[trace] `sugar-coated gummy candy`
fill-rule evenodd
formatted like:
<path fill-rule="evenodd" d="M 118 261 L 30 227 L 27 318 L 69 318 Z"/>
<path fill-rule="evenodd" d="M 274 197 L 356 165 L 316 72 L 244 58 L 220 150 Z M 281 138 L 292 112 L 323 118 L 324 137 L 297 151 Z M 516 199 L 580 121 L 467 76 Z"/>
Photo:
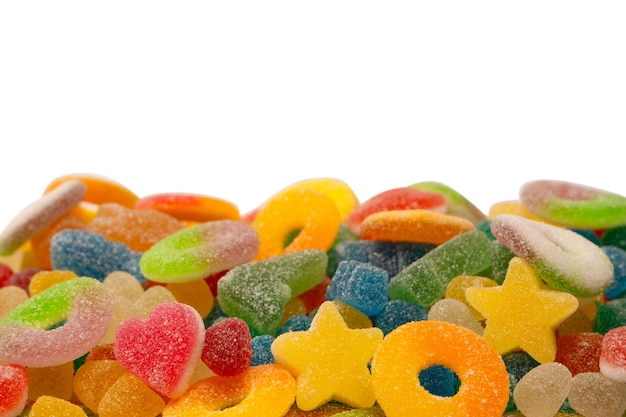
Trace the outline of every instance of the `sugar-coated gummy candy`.
<path fill-rule="evenodd" d="M 450 280 L 459 275 L 477 275 L 482 271 L 490 267 L 491 263 L 491 243 L 484 233 L 474 230 L 457 236 L 438 246 L 391 278 L 389 285 L 389 295 L 391 299 L 408 301 L 425 307 L 429 307 L 445 295 L 445 290 Z"/>
<path fill-rule="evenodd" d="M 626 326 L 626 298 L 619 298 L 603 302 L 605 303 L 596 302 L 596 313 L 593 325 L 593 331 L 604 335 L 611 330 L 619 327 Z"/>
<path fill-rule="evenodd" d="M 260 246 L 254 260 L 262 260 L 275 256 L 310 249 L 318 249 L 326 252 L 335 241 L 341 223 L 339 211 L 333 200 L 325 194 L 308 188 L 290 190 L 277 194 L 261 206 L 252 223 L 259 235 Z M 295 230 L 300 231 L 286 247 L 285 245 L 286 238 Z"/>
<path fill-rule="evenodd" d="M 32 276 L 28 286 L 28 292 L 31 297 L 34 296 L 48 288 L 56 284 L 78 277 L 76 273 L 72 271 L 62 270 L 43 270 L 37 272 Z"/>
<path fill-rule="evenodd" d="M 231 377 L 215 376 L 201 380 L 192 385 L 182 396 L 168 403 L 162 413 L 162 417 L 256 417 L 260 416 L 269 417 L 283 417 L 291 407 L 294 402 L 296 391 L 296 381 L 294 377 L 288 370 L 281 366 L 273 364 L 266 364 L 247 368 L 243 373 Z"/>
<path fill-rule="evenodd" d="M 37 274 L 43 270 L 40 268 L 26 268 L 14 273 L 9 279 L 8 284 L 20 287 L 28 292 L 32 278 Z"/>
<path fill-rule="evenodd" d="M 73 180 L 60 185 L 58 188 L 43 196 L 22 210 L 0 233 L 0 255 L 9 255 L 16 251 L 19 247 L 48 224 L 60 217 L 80 202 L 85 194 L 86 190 L 84 183 L 78 180 Z"/>
<path fill-rule="evenodd" d="M 376 406 L 366 408 L 356 409 L 341 412 L 333 415 L 333 416 L 338 417 L 385 417 L 385 414 L 379 406 L 375 405 Z"/>
<path fill-rule="evenodd" d="M 600 240 L 600 246 L 614 246 L 626 250 L 626 226 L 621 226 L 617 227 L 611 228 L 601 231 Z"/>
<path fill-rule="evenodd" d="M 513 411 L 517 410 L 514 400 L 513 395 L 514 390 L 519 380 L 531 370 L 540 365 L 534 358 L 524 351 L 516 351 L 502 355 L 503 362 L 504 362 L 509 375 L 510 387 L 510 395 L 506 410 L 509 411 Z"/>
<path fill-rule="evenodd" d="M 202 350 L 201 359 L 215 374 L 223 376 L 233 376 L 242 373 L 250 365 L 252 358 L 252 338 L 248 327 L 245 321 L 235 317 L 231 317 L 219 321 L 206 329 L 204 345 Z"/>
<path fill-rule="evenodd" d="M 139 378 L 131 373 L 125 373 L 114 382 L 105 393 L 99 402 L 97 412 L 99 417 L 158 417 L 166 405 L 164 399 Z"/>
<path fill-rule="evenodd" d="M 484 332 L 484 329 L 479 321 L 477 320 L 469 309 L 467 305 L 458 300 L 450 298 L 445 298 L 438 301 L 430 307 L 428 314 L 428 320 L 433 320 L 449 322 L 469 329 L 482 336 Z"/>
<path fill-rule="evenodd" d="M 491 343 L 501 355 L 519 348 L 523 349 L 541 363 L 554 361 L 556 354 L 555 330 L 558 324 L 574 313 L 578 306 L 578 299 L 571 294 L 553 290 L 545 286 L 528 263 L 517 256 L 511 261 L 506 278 L 500 287 L 471 287 L 466 290 L 467 299 L 486 319 L 484 338 Z M 528 308 L 533 305 L 538 308 Z"/>
<path fill-rule="evenodd" d="M 599 369 L 601 373 L 611 379 L 621 383 L 626 383 L 626 326 L 620 326 L 607 332 L 602 339 L 599 362 Z"/>
<path fill-rule="evenodd" d="M 454 299 L 459 301 L 466 305 L 470 311 L 478 321 L 482 321 L 486 318 L 468 302 L 465 293 L 467 288 L 472 287 L 494 287 L 498 285 L 498 283 L 492 279 L 480 276 L 474 276 L 460 275 L 451 280 L 446 287 L 445 298 Z"/>
<path fill-rule="evenodd" d="M 574 376 L 568 398 L 570 407 L 578 413 L 587 417 L 621 417 L 626 410 L 626 385 L 620 382 L 608 378 L 601 373 L 585 372 Z"/>
<path fill-rule="evenodd" d="M 0 287 L 0 320 L 7 314 L 16 307 L 20 304 L 28 299 L 29 297 L 28 293 L 23 289 L 16 286 L 11 285 L 4 287 Z"/>
<path fill-rule="evenodd" d="M 303 331 L 309 329 L 313 318 L 307 315 L 300 314 L 298 315 L 294 315 L 287 318 L 276 334 L 276 336 L 281 335 L 279 334 L 295 331 Z"/>
<path fill-rule="evenodd" d="M 71 211 L 47 225 L 34 235 L 30 240 L 33 255 L 40 266 L 45 269 L 52 269 L 52 264 L 50 251 L 51 241 L 54 235 L 62 230 L 66 229 L 85 230 L 87 227 L 87 223 L 82 219 Z"/>
<path fill-rule="evenodd" d="M 457 393 L 460 386 L 460 381 L 455 372 L 442 365 L 433 365 L 424 369 L 419 372 L 419 382 L 421 386 L 431 394 L 441 397 L 452 397 Z"/>
<path fill-rule="evenodd" d="M 610 260 L 603 250 L 575 232 L 559 227 L 510 215 L 502 214 L 492 219 L 491 226 L 492 233 L 514 253 L 531 264 L 539 276 L 555 289 L 569 292 L 580 298 L 592 297 L 600 294 L 612 283 L 614 275 L 614 269 Z"/>
<path fill-rule="evenodd" d="M 368 316 L 374 316 L 381 312 L 387 303 L 388 295 L 388 287 L 389 277 L 386 271 L 366 263 L 355 261 L 342 261 L 339 264 L 336 272 L 327 289 L 326 295 L 326 299 L 330 301 L 337 300 L 341 301 L 354 307 Z"/>
<path fill-rule="evenodd" d="M 0 363 L 0 416 L 5 417 L 14 417 L 19 415 L 24 409 L 26 405 L 28 397 L 28 383 L 29 383 L 27 371 L 25 367 L 18 365 Z"/>
<path fill-rule="evenodd" d="M 159 241 L 168 236 L 183 229 L 184 225 L 174 217 L 156 210 L 134 210 L 115 203 L 107 203 L 99 206 L 96 217 L 86 225 L 86 230 L 101 234 L 105 239 L 126 244 L 133 251 L 144 252 Z"/>
<path fill-rule="evenodd" d="M 374 326 L 370 318 L 362 312 L 354 307 L 350 305 L 338 300 L 334 300 L 333 303 L 337 308 L 347 326 L 353 329 L 361 329 L 370 328 Z"/>
<path fill-rule="evenodd" d="M 19 305 L 5 316 L 0 322 L 0 361 L 28 366 L 50 366 L 59 365 L 76 359 L 90 351 L 104 334 L 111 320 L 112 312 L 111 298 L 98 280 L 85 277 L 78 277 L 51 287 Z M 60 323 L 63 324 L 51 331 L 47 330 Z"/>
<path fill-rule="evenodd" d="M 273 341 L 271 348 L 276 363 L 287 368 L 297 379 L 296 405 L 303 410 L 312 410 L 330 401 L 335 400 L 357 408 L 373 406 L 376 400 L 372 387 L 371 375 L 367 365 L 384 337 L 379 328 L 359 329 L 349 329 L 333 302 L 328 301 L 319 306 L 309 330 L 305 331 L 283 333 Z"/>
<path fill-rule="evenodd" d="M 559 334 L 556 339 L 557 349 L 555 361 L 560 363 L 567 367 L 573 376 L 583 372 L 600 372 L 600 359 L 602 347 L 603 336 L 598 333 L 590 332 L 583 333 Z"/>
<path fill-rule="evenodd" d="M 625 250 L 615 246 L 603 246 L 602 249 L 609 258 L 614 268 L 614 278 L 610 285 L 605 290 L 603 295 L 609 299 L 614 299 L 624 297 L 626 294 L 626 252 Z"/>
<path fill-rule="evenodd" d="M 97 233 L 80 230 L 65 229 L 54 236 L 51 243 L 51 261 L 54 269 L 74 271 L 77 275 L 91 277 L 102 281 L 107 275 L 115 271 L 124 271 L 131 274 L 141 281 L 146 280 L 141 271 L 139 265 L 142 253 L 133 251 L 125 244 L 105 240 L 103 236 Z"/>
<path fill-rule="evenodd" d="M 584 185 L 565 181 L 551 180 L 535 180 L 523 184 L 519 192 L 520 200 L 524 206 L 540 218 L 569 227 L 585 229 L 602 229 L 626 225 L 626 197 L 607 191 Z"/>
<path fill-rule="evenodd" d="M 97 412 L 100 401 L 112 385 L 123 375 L 128 372 L 120 365 L 118 361 L 110 359 L 92 359 L 86 361 L 82 366 L 77 369 L 73 381 L 73 389 L 76 396 L 82 403 L 92 411 Z"/>
<path fill-rule="evenodd" d="M 252 348 L 252 356 L 250 366 L 254 366 L 266 364 L 271 364 L 275 363 L 273 355 L 271 351 L 271 346 L 274 340 L 274 336 L 268 335 L 260 335 L 252 338 L 251 344 Z"/>
<path fill-rule="evenodd" d="M 170 291 L 177 301 L 191 306 L 195 308 L 203 319 L 207 317 L 213 308 L 214 302 L 214 297 L 207 283 L 203 279 L 177 283 L 170 283 L 165 286 Z"/>
<path fill-rule="evenodd" d="M 113 202 L 129 208 L 134 207 L 139 197 L 131 190 L 119 182 L 105 176 L 87 173 L 77 173 L 60 176 L 56 178 L 49 183 L 45 189 L 44 193 L 47 194 L 64 184 L 68 182 L 79 180 L 85 185 L 86 189 L 83 200 L 86 202 L 98 205 Z"/>
<path fill-rule="evenodd" d="M 435 248 L 435 245 L 422 243 L 400 242 L 370 241 L 356 240 L 358 241 L 344 241 L 337 244 L 335 248 L 337 262 L 352 260 L 368 263 L 376 267 L 386 270 L 389 276 L 392 277 L 396 275 L 402 270 L 423 256 L 431 250 Z"/>
<path fill-rule="evenodd" d="M 87 417 L 86 412 L 79 406 L 69 401 L 51 396 L 41 396 L 33 404 L 28 415 L 30 417 Z"/>
<path fill-rule="evenodd" d="M 397 300 L 390 300 L 379 314 L 374 317 L 374 322 L 376 326 L 383 331 L 384 335 L 386 335 L 399 326 L 406 323 L 416 321 L 427 320 L 428 316 L 428 310 L 424 307 L 407 301 Z"/>
<path fill-rule="evenodd" d="M 569 393 L 572 385 L 572 375 L 568 368 L 562 364 L 555 362 L 550 362 L 537 366 L 524 375 L 517 383 L 513 392 L 513 398 L 518 409 L 523 413 L 525 417 L 552 417 L 558 412 Z"/>
<path fill-rule="evenodd" d="M 475 229 L 474 224 L 468 220 L 459 217 L 422 209 L 412 210 L 389 210 L 372 214 L 363 220 L 359 227 L 361 239 L 366 240 L 395 241 L 407 242 L 428 243 L 438 245 L 444 243 L 454 237 Z"/>
<path fill-rule="evenodd" d="M 223 199 L 206 195 L 189 193 L 159 193 L 140 198 L 135 204 L 134 208 L 137 210 L 154 210 L 165 213 L 179 220 L 202 223 L 210 221 L 227 219 L 234 220 L 241 220 L 240 212 L 236 205 Z"/>
<path fill-rule="evenodd" d="M 417 322 L 411 322 L 400 326 L 387 335 L 376 351 L 371 363 L 372 380 L 376 399 L 387 417 L 400 417 L 426 415 L 437 417 L 450 416 L 486 416 L 501 417 L 506 408 L 509 398 L 509 377 L 502 358 L 486 340 L 470 330 L 450 323 L 426 320 Z M 433 365 L 442 365 L 454 372 L 460 378 L 460 388 L 453 397 L 441 397 L 428 392 L 419 382 L 419 372 Z"/>
<path fill-rule="evenodd" d="M 229 269 L 249 261 L 258 253 L 260 241 L 257 232 L 249 225 L 242 221 L 232 220 L 219 220 L 199 224 L 184 229 L 161 240 L 143 253 L 140 263 L 142 273 L 149 279 L 153 281 L 166 283 L 191 281 L 204 278 L 212 274 Z"/>
<path fill-rule="evenodd" d="M 360 227 L 362 222 L 369 216 L 376 213 L 392 210 L 401 210 L 424 209 L 441 212 L 445 212 L 447 208 L 446 200 L 441 194 L 427 191 L 423 191 L 408 187 L 400 187 L 383 191 L 379 193 L 362 203 L 351 212 L 346 221 L 350 229 L 355 233 L 360 235 Z"/>
<path fill-rule="evenodd" d="M 73 390 L 74 366 L 72 362 L 68 362 L 60 365 L 45 367 L 31 367 L 27 368 L 29 380 L 29 389 L 28 400 L 35 401 L 40 397 L 46 395 L 69 401 L 72 398 Z"/>
<path fill-rule="evenodd" d="M 0 262 L 0 288 L 1 288 L 7 285 L 11 276 L 12 276 L 14 272 L 10 266 L 2 262 Z"/>
<path fill-rule="evenodd" d="M 280 326 L 286 304 L 291 298 L 300 294 L 320 283 L 325 275 L 327 263 L 327 256 L 324 251 L 317 249 L 311 249 L 274 257 L 260 261 L 244 264 L 233 268 L 223 277 L 218 281 L 218 299 L 222 310 L 229 316 L 242 318 L 256 333 L 274 335 Z"/>
<path fill-rule="evenodd" d="M 445 198 L 447 206 L 446 214 L 457 216 L 467 219 L 476 224 L 486 219 L 485 214 L 469 200 L 456 190 L 449 186 L 440 182 L 432 181 L 423 181 L 410 185 L 411 188 L 440 194 Z"/>
<path fill-rule="evenodd" d="M 146 319 L 134 318 L 124 321 L 118 326 L 115 341 L 115 357 L 125 369 L 141 379 L 150 387 L 161 394 L 170 397 L 175 397 L 180 395 L 187 389 L 194 370 L 200 358 L 204 344 L 205 332 L 204 323 L 197 311 L 190 306 L 176 302 L 158 304 Z"/>

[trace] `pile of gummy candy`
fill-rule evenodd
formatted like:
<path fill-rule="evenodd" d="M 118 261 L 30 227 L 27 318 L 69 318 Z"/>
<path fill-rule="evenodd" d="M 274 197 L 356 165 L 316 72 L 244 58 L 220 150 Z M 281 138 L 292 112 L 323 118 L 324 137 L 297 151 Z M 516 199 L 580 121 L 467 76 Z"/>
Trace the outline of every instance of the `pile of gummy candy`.
<path fill-rule="evenodd" d="M 626 409 L 626 197 L 586 185 L 557 180 L 533 180 L 520 186 L 519 200 L 496 202 L 485 215 L 461 193 L 442 183 L 428 181 L 384 190 L 362 203 L 347 184 L 335 178 L 313 178 L 287 185 L 245 215 L 231 202 L 205 194 L 167 192 L 142 197 L 110 178 L 89 174 L 71 174 L 52 180 L 37 201 L 20 211 L 0 234 L 0 416 L 62 417 L 327 416 L 481 416 L 623 416 Z"/>

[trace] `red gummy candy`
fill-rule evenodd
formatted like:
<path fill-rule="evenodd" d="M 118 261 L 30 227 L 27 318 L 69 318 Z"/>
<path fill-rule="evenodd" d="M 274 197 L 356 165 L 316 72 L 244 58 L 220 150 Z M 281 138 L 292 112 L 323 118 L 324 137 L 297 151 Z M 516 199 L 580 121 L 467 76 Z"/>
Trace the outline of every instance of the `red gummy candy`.
<path fill-rule="evenodd" d="M 222 376 L 232 376 L 237 375 L 245 371 L 251 363 L 252 357 L 252 340 L 250 331 L 248 326 L 244 320 L 234 317 L 229 317 L 215 323 L 206 330 L 204 346 L 201 357 L 202 361 L 216 374 Z"/>
<path fill-rule="evenodd" d="M 351 212 L 347 220 L 347 224 L 351 231 L 358 234 L 360 224 L 369 215 L 379 212 L 391 210 L 401 210 L 424 209 L 445 213 L 447 206 L 447 202 L 444 196 L 438 193 L 423 191 L 408 187 L 402 187 L 388 190 L 378 194 L 363 203 Z"/>
<path fill-rule="evenodd" d="M 0 416 L 17 416 L 22 412 L 26 404 L 28 396 L 28 375 L 25 367 L 17 365 L 0 364 Z"/>
<path fill-rule="evenodd" d="M 13 274 L 14 273 L 12 269 L 7 265 L 3 263 L 0 263 L 0 288 L 9 285 L 9 280 Z"/>
<path fill-rule="evenodd" d="M 575 333 L 562 335 L 556 338 L 557 350 L 555 361 L 566 366 L 573 376 L 585 372 L 600 372 L 600 368 L 599 364 L 603 337 L 600 333 Z"/>

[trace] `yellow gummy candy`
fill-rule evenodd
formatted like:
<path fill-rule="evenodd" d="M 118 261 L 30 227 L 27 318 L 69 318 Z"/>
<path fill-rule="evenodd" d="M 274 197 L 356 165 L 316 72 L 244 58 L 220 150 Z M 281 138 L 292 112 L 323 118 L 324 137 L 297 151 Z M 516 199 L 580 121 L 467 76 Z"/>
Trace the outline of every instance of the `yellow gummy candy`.
<path fill-rule="evenodd" d="M 46 396 L 50 396 L 69 401 L 71 399 L 73 391 L 74 366 L 71 361 L 57 366 L 43 367 L 31 367 L 27 368 L 29 382 L 28 399 L 35 402 L 39 397 Z"/>
<path fill-rule="evenodd" d="M 498 283 L 492 279 L 479 276 L 472 276 L 462 275 L 452 279 L 446 287 L 445 298 L 451 298 L 460 301 L 466 305 L 478 321 L 482 321 L 486 318 L 467 301 L 465 293 L 467 288 L 474 287 L 493 287 L 498 286 Z"/>
<path fill-rule="evenodd" d="M 378 328 L 352 329 L 347 326 L 333 301 L 325 301 L 319 308 L 308 330 L 283 333 L 276 338 L 271 347 L 276 363 L 284 366 L 296 376 L 297 382 L 296 405 L 302 410 L 312 410 L 330 401 L 335 400 L 357 408 L 371 407 L 375 400 L 368 364 L 383 338 L 383 332 Z"/>
<path fill-rule="evenodd" d="M 575 312 L 578 307 L 578 299 L 571 294 L 550 289 L 539 279 L 530 265 L 520 257 L 514 257 L 510 262 L 503 285 L 497 287 L 485 288 L 472 287 L 466 290 L 467 299 L 486 319 L 484 338 L 490 342 L 501 355 L 519 348 L 525 351 L 541 364 L 554 361 L 556 354 L 555 330 L 559 324 Z"/>
<path fill-rule="evenodd" d="M 87 415 L 81 407 L 66 400 L 65 400 L 50 396 L 41 396 L 34 403 L 28 415 L 30 417 L 87 417 Z"/>

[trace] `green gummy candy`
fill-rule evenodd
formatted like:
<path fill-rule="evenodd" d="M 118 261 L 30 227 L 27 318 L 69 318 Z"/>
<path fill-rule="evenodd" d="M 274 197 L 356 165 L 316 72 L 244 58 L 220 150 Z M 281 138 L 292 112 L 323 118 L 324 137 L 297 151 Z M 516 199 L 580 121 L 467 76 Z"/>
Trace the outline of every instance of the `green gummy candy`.
<path fill-rule="evenodd" d="M 217 297 L 222 311 L 229 316 L 241 318 L 255 331 L 259 334 L 273 335 L 278 331 L 287 303 L 291 298 L 312 288 L 321 282 L 325 276 L 328 258 L 324 251 L 316 249 L 311 249 L 283 255 L 255 262 L 240 265 L 232 269 L 218 281 Z"/>
<path fill-rule="evenodd" d="M 443 244 L 438 246 L 400 272 L 389 281 L 389 297 L 393 299 L 407 301 L 427 308 L 443 297 L 448 283 L 458 275 L 475 275 L 490 268 L 492 261 L 492 247 L 489 239 L 482 231 L 475 230 L 457 236 Z"/>
<path fill-rule="evenodd" d="M 476 224 L 487 219 L 483 212 L 460 193 L 448 186 L 442 183 L 433 181 L 426 181 L 410 185 L 410 187 L 418 190 L 439 193 L 446 199 L 448 205 L 447 214 L 455 215 L 466 219 Z"/>

